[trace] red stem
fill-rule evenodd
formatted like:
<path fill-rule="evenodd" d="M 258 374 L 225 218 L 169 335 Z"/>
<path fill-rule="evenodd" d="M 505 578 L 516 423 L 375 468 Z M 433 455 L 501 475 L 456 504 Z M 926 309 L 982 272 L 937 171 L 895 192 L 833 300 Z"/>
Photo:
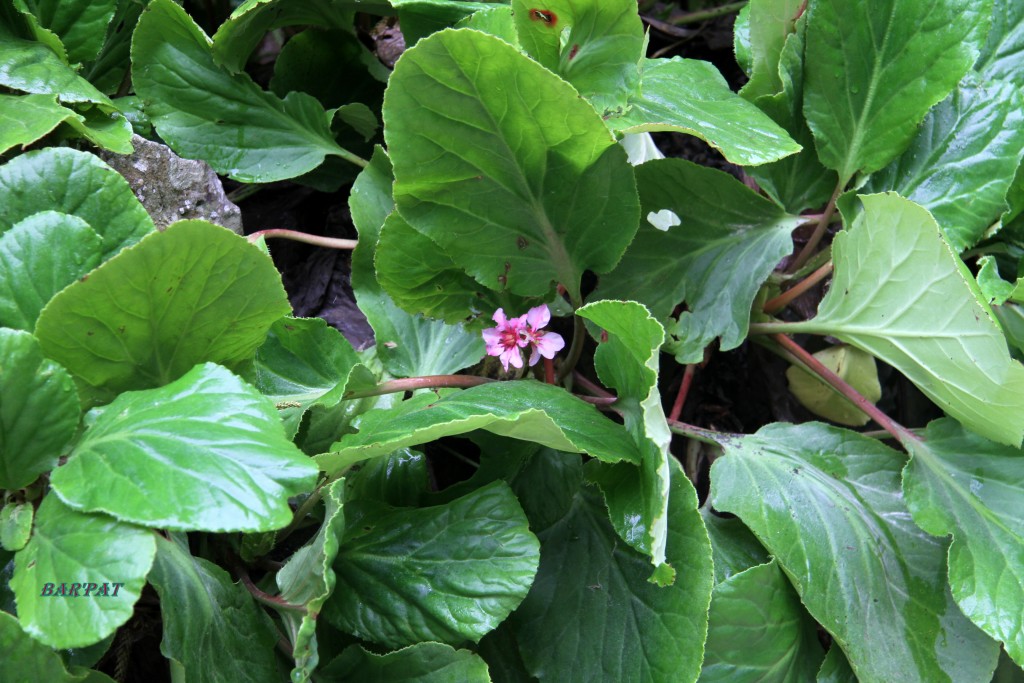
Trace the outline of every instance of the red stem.
<path fill-rule="evenodd" d="M 792 354 L 839 393 L 862 411 L 889 433 L 902 442 L 909 438 L 920 441 L 920 438 L 887 416 L 873 404 L 837 375 L 791 339 L 783 334 L 774 334 L 773 339 L 781 346 Z"/>
<path fill-rule="evenodd" d="M 786 291 L 775 297 L 769 300 L 764 304 L 763 311 L 767 314 L 772 314 L 786 307 L 790 303 L 816 285 L 833 271 L 833 262 L 829 261 L 823 265 L 804 279 Z"/>
<path fill-rule="evenodd" d="M 677 421 L 680 415 L 694 377 L 696 366 L 695 364 L 689 364 L 685 366 L 684 373 L 678 393 L 668 418 L 671 421 Z"/>
<path fill-rule="evenodd" d="M 844 187 L 844 182 L 840 179 L 836 186 L 832 195 L 811 236 L 797 256 L 787 269 L 787 273 L 795 273 L 811 257 L 821 240 L 836 210 L 836 203 Z"/>
<path fill-rule="evenodd" d="M 555 384 L 555 376 L 553 359 L 544 358 L 545 382 L 549 384 Z"/>

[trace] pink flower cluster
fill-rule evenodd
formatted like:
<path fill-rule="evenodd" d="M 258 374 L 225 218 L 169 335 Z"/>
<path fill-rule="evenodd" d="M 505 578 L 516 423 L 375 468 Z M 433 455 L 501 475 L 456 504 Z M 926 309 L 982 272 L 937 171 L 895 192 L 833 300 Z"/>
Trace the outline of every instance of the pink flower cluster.
<path fill-rule="evenodd" d="M 488 355 L 499 357 L 507 373 L 510 364 L 518 369 L 523 367 L 522 348 L 531 347 L 529 366 L 535 365 L 541 356 L 550 359 L 565 346 L 564 340 L 559 334 L 542 330 L 550 321 L 550 313 L 546 304 L 530 309 L 527 314 L 514 318 L 506 318 L 503 309 L 498 309 L 491 318 L 497 323 L 497 327 L 486 329 L 482 333 Z"/>

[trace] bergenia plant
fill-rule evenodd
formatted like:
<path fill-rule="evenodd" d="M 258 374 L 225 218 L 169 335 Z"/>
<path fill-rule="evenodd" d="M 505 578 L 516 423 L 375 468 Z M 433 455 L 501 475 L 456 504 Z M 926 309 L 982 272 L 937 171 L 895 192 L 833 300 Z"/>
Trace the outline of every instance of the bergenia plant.
<path fill-rule="evenodd" d="M 1018 0 L 548 0 L 481 2 L 446 0 L 179 2 L 172 0 L 0 0 L 0 679 L 16 681 L 591 683 L 722 681 L 1004 682 L 1024 677 L 1024 171 L 1024 4 Z M 153 216 L 189 213 L 222 194 L 222 183 L 245 217 L 245 237 L 219 226 L 220 211 L 158 227 Z M 182 190 L 182 177 L 202 178 L 199 191 Z"/>

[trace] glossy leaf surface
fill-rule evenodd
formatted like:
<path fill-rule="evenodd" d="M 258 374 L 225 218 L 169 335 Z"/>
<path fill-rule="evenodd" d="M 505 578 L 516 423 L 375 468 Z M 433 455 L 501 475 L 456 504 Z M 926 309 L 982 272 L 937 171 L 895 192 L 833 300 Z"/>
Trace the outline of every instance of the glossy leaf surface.
<path fill-rule="evenodd" d="M 76 431 L 79 420 L 78 398 L 71 378 L 63 368 L 44 357 L 36 340 L 26 332 L 0 328 L 0 489 L 16 490 L 32 483 L 37 477 L 53 468 Z"/>
<path fill-rule="evenodd" d="M 953 535 L 953 542 L 949 552 L 949 582 L 954 596 L 966 615 L 990 635 L 1004 643 L 1006 650 L 1018 665 L 1024 666 L 1024 616 L 1015 606 L 1024 603 L 1024 521 L 1019 503 L 1021 487 L 1024 483 L 1024 454 L 1018 449 L 995 444 L 965 430 L 953 420 L 944 419 L 929 423 L 924 442 L 906 442 L 913 457 L 904 472 L 904 491 L 914 520 L 927 532 L 940 536 Z"/>
<path fill-rule="evenodd" d="M 114 15 L 118 0 L 29 0 L 28 4 L 41 26 L 54 32 L 66 49 L 69 61 L 73 63 L 89 61 L 96 57 L 104 43 L 107 27 Z"/>
<path fill-rule="evenodd" d="M 865 211 L 833 241 L 834 280 L 812 321 L 791 324 L 790 329 L 832 335 L 866 351 L 897 368 L 941 408 L 973 430 L 998 442 L 1020 445 L 1024 431 L 1024 367 L 1010 358 L 1002 335 L 970 274 L 945 242 L 934 219 L 922 207 L 893 194 L 861 196 Z"/>
<path fill-rule="evenodd" d="M 394 197 L 398 209 L 409 224 L 438 243 L 458 265 L 488 288 L 529 296 L 547 295 L 558 281 L 578 300 L 583 271 L 605 272 L 613 267 L 632 238 L 639 219 L 633 170 L 598 115 L 569 85 L 501 40 L 466 28 L 431 35 L 404 54 L 390 80 L 384 103 L 385 136 L 395 169 Z"/>
<path fill-rule="evenodd" d="M 531 587 L 539 559 L 539 545 L 513 492 L 503 483 L 494 483 L 440 507 L 392 509 L 371 502 L 354 502 L 346 506 L 347 533 L 334 565 L 338 587 L 325 605 L 323 616 L 340 629 L 393 648 L 425 641 L 460 643 L 466 640 L 477 641 L 504 620 L 521 602 Z"/>
<path fill-rule="evenodd" d="M 250 358 L 273 323 L 291 311 L 280 278 L 269 256 L 229 230 L 201 221 L 182 221 L 148 237 L 61 292 L 44 308 L 35 330 L 46 354 L 68 368 L 91 393 L 108 400 L 121 391 L 163 385 L 176 379 L 202 361 L 233 365 Z"/>
<path fill-rule="evenodd" d="M 209 40 L 181 8 L 171 0 L 152 0 L 134 32 L 132 50 L 132 74 L 136 91 L 146 104 L 146 111 L 160 135 L 181 156 L 204 160 L 220 173 L 245 182 L 266 182 L 299 176 L 321 165 L 327 156 L 348 154 L 335 141 L 330 129 L 330 118 L 313 96 L 293 91 L 284 100 L 264 91 L 245 74 L 232 74 L 215 63 Z"/>
<path fill-rule="evenodd" d="M 359 681 L 363 683 L 447 683 L 451 681 L 462 683 L 491 683 L 487 664 L 475 654 L 466 650 L 458 650 L 441 643 L 426 642 L 382 655 L 370 652 L 356 644 L 348 648 L 326 667 L 319 671 L 329 683 L 349 681 Z"/>
<path fill-rule="evenodd" d="M 233 531 L 266 531 L 284 527 L 293 517 L 287 498 L 311 490 L 317 475 L 315 465 L 286 438 L 273 404 L 224 368 L 211 364 L 198 366 L 178 380 L 161 388 L 121 394 L 111 405 L 93 411 L 87 418 L 89 427 L 65 464 L 54 473 L 50 481 L 60 498 L 77 509 L 106 512 L 118 518 L 150 526 L 182 530 Z"/>
<path fill-rule="evenodd" d="M 76 648 L 91 645 L 111 634 L 131 617 L 154 560 L 156 544 L 153 532 L 100 515 L 83 514 L 68 507 L 52 494 L 45 497 L 38 510 L 32 537 L 27 546 L 16 554 L 14 575 L 10 583 L 17 601 L 18 618 L 24 630 L 38 640 L 54 648 Z"/>
<path fill-rule="evenodd" d="M 834 636 L 862 682 L 981 680 L 994 669 L 997 647 L 960 612 L 945 582 L 945 565 L 948 542 L 927 535 L 913 523 L 900 491 L 900 472 L 906 461 L 899 453 L 868 437 L 819 424 L 769 425 L 754 435 L 723 443 L 727 454 L 715 462 L 712 473 L 712 497 L 715 508 L 737 514 L 766 547 L 786 573 L 811 615 Z"/>
<path fill-rule="evenodd" d="M 447 436 L 463 434 L 479 428 L 501 435 L 532 441 L 560 450 L 587 453 L 603 461 L 640 463 L 641 458 L 637 446 L 622 427 L 599 413 L 596 408 L 554 386 L 530 381 L 515 382 L 494 382 L 447 394 L 441 398 L 433 394 L 420 394 L 390 410 L 376 410 L 363 416 L 357 434 L 347 435 L 332 446 L 331 451 L 316 458 L 322 470 L 330 474 L 347 465 L 369 458 L 387 454 L 399 448 L 413 446 Z"/>
<path fill-rule="evenodd" d="M 648 218 L 615 271 L 601 279 L 597 297 L 638 301 L 646 305 L 657 320 L 666 320 L 678 303 L 685 302 L 688 310 L 681 314 L 678 325 L 668 330 L 676 339 L 670 343 L 679 363 L 701 362 L 705 346 L 720 336 L 723 350 L 737 347 L 746 337 L 753 296 L 780 260 L 792 250 L 791 232 L 800 222 L 724 173 L 674 158 L 645 163 L 637 169 L 644 215 Z M 680 223 L 664 232 L 649 223 L 651 215 L 667 209 L 677 216 Z"/>
<path fill-rule="evenodd" d="M 567 515 L 539 535 L 542 545 L 541 565 L 529 596 L 511 620 L 528 673 L 543 681 L 570 683 L 604 680 L 651 682 L 696 680 L 700 670 L 712 581 L 711 554 L 706 532 L 696 511 L 696 498 L 688 484 L 679 485 L 684 476 L 676 460 L 670 460 L 672 482 L 669 494 L 667 560 L 675 569 L 678 577 L 672 586 L 660 587 L 650 581 L 650 559 L 621 542 L 608 520 L 606 508 L 598 492 L 585 488 L 575 495 Z"/>
<path fill-rule="evenodd" d="M 919 122 L 933 105 L 944 99 L 974 63 L 988 30 L 991 0 L 981 0 L 965 5 L 957 0 L 941 0 L 925 3 L 908 0 L 866 0 L 854 3 L 843 0 L 822 0 L 809 5 L 804 80 L 805 92 L 804 111 L 817 143 L 819 157 L 826 166 L 836 170 L 845 183 L 858 171 L 871 172 L 885 166 L 908 146 Z"/>
<path fill-rule="evenodd" d="M 1019 86 L 1024 85 L 1024 75 L 1021 70 L 1021 54 L 1024 50 L 1024 6 L 1012 0 L 994 0 L 992 12 L 992 25 L 981 53 L 974 67 L 985 79 L 1007 79 Z"/>
<path fill-rule="evenodd" d="M 0 232 L 8 230 L 23 219 L 43 211 L 51 210 L 80 217 L 103 238 L 103 258 L 108 258 L 154 230 L 153 222 L 123 177 L 93 155 L 68 148 L 48 148 L 23 154 L 0 167 L 0 193 L 5 198 L 0 204 Z"/>
<path fill-rule="evenodd" d="M 682 132 L 700 137 L 718 150 L 731 162 L 742 165 L 758 165 L 777 160 L 800 151 L 801 147 L 778 125 L 749 102 L 732 92 L 724 78 L 712 64 L 702 61 L 677 58 L 670 59 L 651 59 L 643 61 L 641 93 L 630 101 L 630 107 L 622 116 L 609 119 L 608 123 L 617 130 L 629 133 L 660 131 Z"/>

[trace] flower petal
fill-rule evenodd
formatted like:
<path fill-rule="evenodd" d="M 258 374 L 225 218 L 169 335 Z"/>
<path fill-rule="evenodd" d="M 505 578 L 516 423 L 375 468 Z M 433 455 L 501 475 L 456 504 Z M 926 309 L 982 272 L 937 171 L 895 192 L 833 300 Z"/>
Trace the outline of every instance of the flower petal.
<path fill-rule="evenodd" d="M 552 359 L 558 351 L 564 348 L 565 344 L 564 340 L 558 333 L 550 332 L 542 332 L 534 336 L 534 352 L 539 354 L 548 359 Z"/>
<path fill-rule="evenodd" d="M 525 317 L 529 326 L 535 331 L 546 326 L 550 320 L 550 312 L 546 303 L 540 306 L 531 308 Z"/>
<path fill-rule="evenodd" d="M 498 308 L 492 317 L 492 320 L 497 323 L 498 323 L 498 327 L 496 329 L 500 330 L 506 325 L 507 321 L 506 317 L 502 308 Z"/>

